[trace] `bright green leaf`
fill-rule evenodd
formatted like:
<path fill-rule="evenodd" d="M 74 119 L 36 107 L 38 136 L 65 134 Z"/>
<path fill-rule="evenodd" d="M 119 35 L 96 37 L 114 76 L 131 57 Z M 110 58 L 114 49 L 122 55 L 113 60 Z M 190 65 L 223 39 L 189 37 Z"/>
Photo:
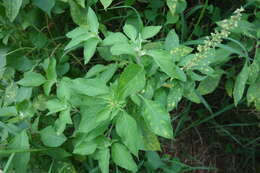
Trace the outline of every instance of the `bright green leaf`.
<path fill-rule="evenodd" d="M 143 68 L 138 65 L 134 64 L 129 64 L 124 70 L 119 79 L 117 93 L 120 98 L 125 98 L 130 95 L 133 94 L 134 94 L 143 89 L 145 84 L 145 73 Z"/>
<path fill-rule="evenodd" d="M 138 171 L 136 170 L 138 169 L 136 164 L 130 153 L 125 146 L 119 143 L 114 143 L 111 148 L 111 151 L 112 159 L 116 165 L 117 165 L 130 171 L 134 172 Z"/>
<path fill-rule="evenodd" d="M 162 27 L 160 26 L 148 26 L 144 27 L 141 34 L 143 39 L 148 39 L 154 36 L 158 33 L 160 32 L 158 31 L 160 31 Z"/>
<path fill-rule="evenodd" d="M 113 0 L 100 0 L 102 4 L 105 9 L 108 7 L 109 7 Z"/>
<path fill-rule="evenodd" d="M 40 74 L 35 72 L 30 71 L 25 73 L 24 72 L 24 77 L 16 83 L 18 83 L 20 85 L 28 87 L 34 87 L 42 85 L 45 81 L 46 83 L 46 79 Z"/>
<path fill-rule="evenodd" d="M 123 112 L 118 118 L 116 122 L 116 131 L 117 133 L 121 138 L 123 142 L 129 149 L 133 154 L 137 156 L 138 154 L 138 150 L 139 148 L 138 143 L 140 139 L 139 133 L 138 129 L 137 124 L 134 118 L 129 115 L 125 112 Z M 130 129 L 132 130 L 129 130 Z"/>
<path fill-rule="evenodd" d="M 51 16 L 51 11 L 52 9 L 55 5 L 55 0 L 43 0 L 45 1 L 41 0 L 32 0 L 34 5 L 35 5 L 44 11 L 50 16 Z"/>
<path fill-rule="evenodd" d="M 138 34 L 136 29 L 133 25 L 127 24 L 125 24 L 123 28 L 124 33 L 133 41 L 136 39 L 137 35 Z"/>
<path fill-rule="evenodd" d="M 97 17 L 94 11 L 89 7 L 87 17 L 88 26 L 91 32 L 95 33 L 99 33 L 98 32 L 99 25 Z"/>
<path fill-rule="evenodd" d="M 94 54 L 96 50 L 96 47 L 99 41 L 97 38 L 91 38 L 87 40 L 84 43 L 84 63 L 87 64 Z"/>
<path fill-rule="evenodd" d="M 48 68 L 46 70 L 46 75 L 47 81 L 45 82 L 43 86 L 45 94 L 48 95 L 49 95 L 52 87 L 56 82 L 57 81 L 56 66 L 56 59 L 54 58 L 50 58 L 49 61 Z"/>

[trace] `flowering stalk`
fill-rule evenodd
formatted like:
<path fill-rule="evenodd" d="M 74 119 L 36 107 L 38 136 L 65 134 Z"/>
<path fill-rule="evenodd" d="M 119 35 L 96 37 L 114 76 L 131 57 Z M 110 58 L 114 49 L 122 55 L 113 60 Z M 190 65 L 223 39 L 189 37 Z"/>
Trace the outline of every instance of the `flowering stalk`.
<path fill-rule="evenodd" d="M 222 29 L 221 31 L 215 30 L 210 36 L 206 37 L 206 39 L 203 44 L 204 45 L 198 45 L 197 50 L 198 51 L 195 55 L 195 59 L 194 57 L 183 69 L 189 69 L 194 66 L 198 65 L 198 62 L 205 58 L 207 58 L 210 53 L 210 50 L 215 48 L 218 44 L 222 42 L 225 37 L 226 39 L 229 35 L 230 33 L 229 29 L 230 30 L 236 27 L 237 27 L 238 23 L 241 19 L 241 12 L 245 11 L 243 10 L 245 9 L 241 8 L 235 11 L 233 16 L 230 17 L 230 19 L 221 21 L 219 25 Z"/>

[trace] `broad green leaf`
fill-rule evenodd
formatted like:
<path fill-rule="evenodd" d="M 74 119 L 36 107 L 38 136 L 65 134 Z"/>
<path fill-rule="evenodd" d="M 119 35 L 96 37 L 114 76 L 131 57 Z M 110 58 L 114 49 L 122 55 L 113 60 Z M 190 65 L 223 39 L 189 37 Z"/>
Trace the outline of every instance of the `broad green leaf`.
<path fill-rule="evenodd" d="M 169 111 L 177 107 L 178 102 L 181 100 L 183 93 L 183 87 L 177 82 L 172 82 L 172 85 L 174 85 L 170 88 L 169 93 L 167 99 L 167 110 Z"/>
<path fill-rule="evenodd" d="M 50 112 L 46 115 L 48 115 L 58 112 L 62 111 L 67 109 L 67 105 L 66 102 L 62 101 L 58 99 L 54 98 L 55 99 L 51 99 L 46 102 L 46 107 L 49 111 Z"/>
<path fill-rule="evenodd" d="M 99 79 L 100 79 L 105 82 L 108 82 L 113 76 L 116 72 L 118 68 L 118 65 L 116 64 L 111 64 L 107 66 L 107 70 L 106 70 L 99 75 Z"/>
<path fill-rule="evenodd" d="M 160 26 L 148 26 L 144 27 L 141 34 L 143 39 L 148 39 L 154 36 L 158 33 L 160 32 L 158 31 L 160 31 L 162 27 Z"/>
<path fill-rule="evenodd" d="M 253 62 L 249 67 L 249 73 L 248 80 L 250 84 L 254 83 L 257 79 L 259 75 L 260 69 L 260 61 L 255 58 Z"/>
<path fill-rule="evenodd" d="M 154 133 L 160 136 L 167 138 L 172 138 L 173 136 L 173 130 L 171 124 L 170 116 L 166 110 L 159 104 L 153 101 L 146 99 L 142 97 L 144 104 L 142 116 L 143 116 L 145 121 L 149 126 Z"/>
<path fill-rule="evenodd" d="M 130 171 L 135 172 L 138 170 L 137 166 L 135 162 L 127 148 L 123 145 L 119 143 L 114 143 L 111 148 L 111 151 L 112 159 L 116 165 L 117 165 Z"/>
<path fill-rule="evenodd" d="M 105 83 L 105 82 L 99 79 L 94 79 L 76 78 L 78 79 L 70 80 L 71 81 L 70 83 L 66 83 L 70 89 L 71 89 L 76 92 L 80 94 L 91 96 L 95 96 L 105 94 L 109 92 L 108 88 Z"/>
<path fill-rule="evenodd" d="M 133 45 L 132 44 L 124 43 L 120 44 L 122 43 L 117 43 L 119 44 L 116 44 L 111 47 L 111 51 L 112 55 L 120 55 L 127 54 L 131 55 L 136 56 L 135 50 Z"/>
<path fill-rule="evenodd" d="M 214 76 L 209 76 L 204 80 L 201 82 L 200 83 L 198 89 L 197 87 L 198 92 L 202 95 L 205 95 L 210 93 L 214 91 L 217 87 L 221 78 L 221 74 L 218 74 Z"/>
<path fill-rule="evenodd" d="M 85 25 L 89 24 L 88 23 L 87 20 L 88 10 L 84 8 L 83 8 L 72 0 L 69 0 L 70 8 L 70 10 L 71 16 L 73 20 L 76 24 L 80 26 Z"/>
<path fill-rule="evenodd" d="M 40 74 L 35 72 L 30 71 L 25 73 L 24 72 L 24 77 L 16 83 L 18 83 L 20 85 L 28 87 L 34 87 L 42 85 L 45 81 L 46 83 L 46 79 Z"/>
<path fill-rule="evenodd" d="M 80 143 L 75 146 L 73 152 L 74 154 L 85 155 L 89 155 L 94 153 L 97 147 L 97 143 L 96 145 L 95 141 L 84 141 Z"/>
<path fill-rule="evenodd" d="M 45 1 L 41 0 L 32 0 L 33 4 L 35 5 L 44 11 L 50 16 L 51 16 L 51 11 L 52 9 L 55 5 L 55 0 L 43 0 Z"/>
<path fill-rule="evenodd" d="M 121 137 L 122 141 L 129 149 L 136 157 L 138 155 L 139 145 L 138 141 L 140 140 L 140 137 L 138 129 L 137 124 L 134 118 L 129 115 L 125 112 L 121 113 L 116 122 L 116 130 L 117 134 Z M 129 130 L 130 129 L 132 130 Z"/>
<path fill-rule="evenodd" d="M 136 39 L 137 35 L 138 34 L 136 29 L 133 25 L 127 24 L 125 24 L 123 28 L 124 33 L 133 41 Z"/>
<path fill-rule="evenodd" d="M 16 172 L 22 173 L 26 173 L 28 163 L 29 163 L 30 158 L 30 154 L 29 152 L 26 152 L 22 153 L 16 153 L 13 159 L 13 162 Z M 28 135 L 27 136 L 26 130 L 21 131 L 19 134 L 15 136 L 13 140 L 10 144 L 10 148 L 13 149 L 28 150 L 30 147 Z"/>
<path fill-rule="evenodd" d="M 69 100 L 71 95 L 70 84 L 71 84 L 71 80 L 68 78 L 65 77 L 61 79 L 59 83 L 58 81 L 57 88 L 57 97 L 62 100 Z"/>
<path fill-rule="evenodd" d="M 113 0 L 100 0 L 100 1 L 105 9 L 108 7 L 109 7 Z"/>
<path fill-rule="evenodd" d="M 108 67 L 102 64 L 98 64 L 93 66 L 87 71 L 87 72 L 85 76 L 85 78 L 92 78 L 98 75 L 102 72 L 106 70 L 107 68 Z"/>
<path fill-rule="evenodd" d="M 73 38 L 72 36 L 72 40 L 68 43 L 64 49 L 65 50 L 67 50 L 72 48 L 80 44 L 81 43 L 86 41 L 94 37 L 95 38 L 93 35 L 88 32 L 84 32 L 83 34 L 74 36 Z"/>
<path fill-rule="evenodd" d="M 234 87 L 233 94 L 235 104 L 236 106 L 241 99 L 243 95 L 245 88 L 246 83 L 248 78 L 249 72 L 249 68 L 246 63 L 243 68 L 239 74 L 238 75 L 236 79 Z"/>
<path fill-rule="evenodd" d="M 65 135 L 63 134 L 57 134 L 57 133 L 52 126 L 47 126 L 47 127 L 41 130 L 40 133 L 41 140 L 45 146 L 52 147 L 57 147 L 63 144 L 66 140 L 67 139 Z"/>
<path fill-rule="evenodd" d="M 87 17 L 88 26 L 91 32 L 95 33 L 99 33 L 98 32 L 99 25 L 97 17 L 94 11 L 89 7 Z"/>
<path fill-rule="evenodd" d="M 22 4 L 23 0 L 4 0 L 4 3 L 6 15 L 11 22 L 13 22 L 18 14 Z"/>
<path fill-rule="evenodd" d="M 114 32 L 116 33 L 111 33 L 102 41 L 102 45 L 107 46 L 108 46 L 120 43 L 127 43 L 128 41 L 127 37 L 123 34 L 120 32 Z"/>
<path fill-rule="evenodd" d="M 45 94 L 48 95 L 49 95 L 52 87 L 56 82 L 57 81 L 56 66 L 56 59 L 54 58 L 50 58 L 49 61 L 48 67 L 45 72 L 46 72 L 46 76 L 47 80 L 44 84 L 43 86 Z"/>
<path fill-rule="evenodd" d="M 99 41 L 97 38 L 91 38 L 87 40 L 84 43 L 84 63 L 87 64 L 90 60 L 94 54 L 96 50 L 97 45 Z"/>
<path fill-rule="evenodd" d="M 179 0 L 167 0 L 167 6 L 169 7 L 170 11 L 172 14 L 173 16 L 175 14 L 178 1 Z"/>
<path fill-rule="evenodd" d="M 146 53 L 153 58 L 156 63 L 161 69 L 164 72 L 170 76 L 170 77 L 181 80 L 182 81 L 186 81 L 186 76 L 184 72 L 179 67 L 174 64 L 173 59 L 169 52 L 168 51 L 160 50 L 150 50 L 150 51 Z"/>
<path fill-rule="evenodd" d="M 110 153 L 108 148 L 104 148 L 106 149 L 100 149 L 97 153 L 97 155 L 96 153 L 99 164 L 99 168 L 101 169 L 102 173 L 109 173 L 109 167 Z"/>
<path fill-rule="evenodd" d="M 118 91 L 117 93 L 119 97 L 119 98 L 123 98 L 123 99 L 129 96 L 130 95 L 134 94 L 143 89 L 145 85 L 145 73 L 143 68 L 138 65 L 134 64 L 129 64 L 124 70 L 119 79 L 117 91 Z"/>
<path fill-rule="evenodd" d="M 166 50 L 173 50 L 171 49 L 175 48 L 179 46 L 179 38 L 174 29 L 172 29 L 168 34 L 165 41 L 164 46 Z"/>

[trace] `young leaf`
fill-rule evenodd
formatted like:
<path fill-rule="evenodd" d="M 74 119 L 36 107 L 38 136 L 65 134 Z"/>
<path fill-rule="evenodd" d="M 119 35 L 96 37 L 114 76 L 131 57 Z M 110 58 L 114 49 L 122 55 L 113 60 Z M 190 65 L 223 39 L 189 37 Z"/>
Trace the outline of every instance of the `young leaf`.
<path fill-rule="evenodd" d="M 23 0 L 4 0 L 4 4 L 6 13 L 6 15 L 9 19 L 12 23 L 13 22 L 18 14 L 22 4 Z"/>
<path fill-rule="evenodd" d="M 121 167 L 133 172 L 136 172 L 137 170 L 138 169 L 136 164 L 130 153 L 125 146 L 119 143 L 114 143 L 111 148 L 111 151 L 112 159 L 114 162 L 116 164 Z"/>
<path fill-rule="evenodd" d="M 143 89 L 145 85 L 145 73 L 143 68 L 138 65 L 134 64 L 129 64 L 124 70 L 119 79 L 117 91 L 118 91 L 117 93 L 119 97 L 119 98 L 123 98 L 123 99 L 132 94 L 134 94 Z"/>
<path fill-rule="evenodd" d="M 136 39 L 137 35 L 138 34 L 136 29 L 133 25 L 127 24 L 125 24 L 123 28 L 124 33 L 133 41 Z"/>
<path fill-rule="evenodd" d="M 109 4 L 111 4 L 113 0 L 100 0 L 102 4 L 105 9 L 109 6 L 111 5 Z"/>
<path fill-rule="evenodd" d="M 35 72 L 30 71 L 25 73 L 24 74 L 24 78 L 23 78 L 17 82 L 20 85 L 28 87 L 34 87 L 42 85 L 45 81 L 46 83 L 46 79 L 40 74 Z"/>
<path fill-rule="evenodd" d="M 91 38 L 87 40 L 84 43 L 84 63 L 87 64 L 94 54 L 96 50 L 96 47 L 99 41 L 97 38 Z"/>
<path fill-rule="evenodd" d="M 242 70 L 238 75 L 236 79 L 234 88 L 233 93 L 235 105 L 239 104 L 238 103 L 241 99 L 243 95 L 246 83 L 248 78 L 249 72 L 249 67 L 245 64 Z"/>
<path fill-rule="evenodd" d="M 158 33 L 160 32 L 158 31 L 160 31 L 162 27 L 160 26 L 148 26 L 144 27 L 141 34 L 143 39 L 148 39 L 154 36 Z"/>
<path fill-rule="evenodd" d="M 125 112 L 121 113 L 116 122 L 116 131 L 117 133 L 121 138 L 123 142 L 136 157 L 138 154 L 138 148 L 139 150 L 138 142 L 140 139 L 137 124 L 134 118 L 133 118 Z"/>
<path fill-rule="evenodd" d="M 91 32 L 95 33 L 99 33 L 98 32 L 99 25 L 97 17 L 94 11 L 89 7 L 87 17 L 88 26 Z"/>
<path fill-rule="evenodd" d="M 27 165 L 29 162 L 30 158 L 30 154 L 29 152 L 25 152 L 23 153 L 16 153 L 16 154 L 13 159 L 13 163 L 16 170 L 16 172 L 26 173 Z M 14 139 L 10 145 L 10 148 L 15 149 L 28 150 L 30 148 L 28 134 L 27 136 L 26 130 L 23 130 L 23 131 L 14 137 Z"/>
<path fill-rule="evenodd" d="M 142 97 L 142 98 L 144 102 L 144 110 L 142 115 L 144 118 L 146 122 L 154 133 L 158 135 L 169 139 L 173 137 L 173 129 L 172 129 L 170 117 L 167 111 L 159 104 L 153 101 L 146 99 Z"/>
<path fill-rule="evenodd" d="M 47 127 L 41 130 L 40 133 L 41 140 L 43 143 L 45 145 L 49 147 L 57 147 L 63 144 L 66 140 L 67 139 L 65 135 L 63 134 L 57 134 L 52 126 L 47 126 Z"/>
<path fill-rule="evenodd" d="M 134 51 L 134 46 L 131 44 L 125 43 L 119 44 L 121 43 L 117 44 L 116 44 L 111 47 L 111 51 L 112 55 L 120 55 L 127 54 L 131 55 L 136 56 L 135 49 Z"/>

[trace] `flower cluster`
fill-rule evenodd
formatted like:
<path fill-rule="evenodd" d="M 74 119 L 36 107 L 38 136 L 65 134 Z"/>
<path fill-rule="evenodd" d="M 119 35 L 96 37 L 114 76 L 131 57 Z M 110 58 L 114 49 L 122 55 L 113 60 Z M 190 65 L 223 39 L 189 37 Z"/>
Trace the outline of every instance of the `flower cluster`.
<path fill-rule="evenodd" d="M 235 11 L 233 16 L 230 17 L 230 19 L 226 19 L 220 22 L 219 25 L 221 28 L 221 30 L 220 31 L 216 30 L 212 33 L 211 34 L 210 36 L 206 37 L 206 39 L 203 44 L 204 45 L 198 45 L 197 50 L 198 51 L 195 55 L 195 56 L 188 65 L 184 67 L 184 69 L 188 69 L 196 65 L 201 60 L 207 57 L 208 57 L 209 54 L 211 49 L 216 47 L 219 43 L 221 43 L 223 39 L 228 37 L 230 33 L 229 29 L 230 30 L 238 26 L 238 21 L 241 20 L 241 14 L 244 10 L 245 9 L 241 8 Z"/>

